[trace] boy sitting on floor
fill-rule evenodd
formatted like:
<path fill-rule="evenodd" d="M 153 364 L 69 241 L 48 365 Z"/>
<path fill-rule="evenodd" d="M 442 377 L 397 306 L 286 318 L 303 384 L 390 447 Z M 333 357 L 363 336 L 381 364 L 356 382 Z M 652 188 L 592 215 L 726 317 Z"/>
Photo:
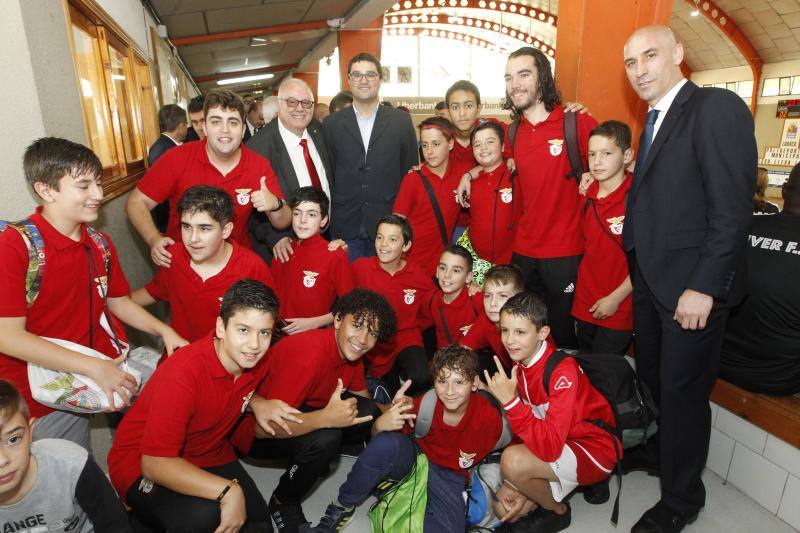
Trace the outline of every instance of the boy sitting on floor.
<path fill-rule="evenodd" d="M 271 288 L 275 287 L 272 274 L 261 258 L 234 240 L 229 240 L 233 227 L 234 204 L 229 195 L 220 188 L 204 185 L 197 185 L 186 190 L 177 205 L 182 244 L 170 246 L 173 261 L 169 267 L 160 267 L 153 279 L 145 286 L 134 291 L 131 297 L 139 305 L 146 306 L 161 300 L 168 302 L 171 313 L 171 324 L 178 333 L 191 342 L 204 338 L 214 329 L 219 312 L 221 299 L 231 284 L 240 279 L 248 278 L 260 281 Z"/>
<path fill-rule="evenodd" d="M 107 478 L 90 454 L 75 443 L 61 439 L 43 439 L 32 443 L 32 432 L 35 421 L 29 414 L 28 408 L 18 390 L 8 381 L 0 379 L 0 484 L 0 531 L 7 532 L 43 531 L 84 533 L 110 531 L 124 533 L 131 531 L 126 513 Z"/>
<path fill-rule="evenodd" d="M 109 474 L 117 492 L 132 509 L 136 519 L 148 527 L 160 531 L 238 531 L 256 533 L 270 533 L 272 528 L 265 501 L 255 483 L 239 462 L 234 448 L 241 441 L 234 430 L 254 397 L 255 390 L 269 368 L 263 358 L 271 342 L 278 311 L 278 303 L 274 292 L 259 281 L 245 279 L 233 283 L 223 297 L 214 332 L 183 348 L 159 366 L 132 408 L 122 420 L 108 455 Z M 279 400 L 266 400 L 260 403 L 259 421 L 272 420 L 285 427 L 285 419 L 292 419 L 296 411 Z"/>
<path fill-rule="evenodd" d="M 522 440 L 522 444 L 511 445 L 504 450 L 501 461 L 501 471 L 507 483 L 539 507 L 525 519 L 533 531 L 554 532 L 567 528 L 571 521 L 570 505 L 563 500 L 578 486 L 594 484 L 608 477 L 616 464 L 615 443 L 621 451 L 621 443 L 607 431 L 591 421 L 600 421 L 613 428 L 616 422 L 609 402 L 594 388 L 574 358 L 567 357 L 554 368 L 546 391 L 542 381 L 546 362 L 556 347 L 548 340 L 547 309 L 542 299 L 528 291 L 511 297 L 501 309 L 500 326 L 502 342 L 514 364 L 509 378 L 499 360 L 495 359 L 497 371 L 491 378 L 488 371 L 484 371 L 489 390 L 503 406 L 514 434 Z"/>
<path fill-rule="evenodd" d="M 437 399 L 431 426 L 427 434 L 415 442 L 429 460 L 424 532 L 431 533 L 465 531 L 466 509 L 463 494 L 469 479 L 469 468 L 478 463 L 494 449 L 502 430 L 502 418 L 497 409 L 486 399 L 478 394 L 477 359 L 473 351 L 460 345 L 451 345 L 436 352 L 431 365 Z M 406 398 L 397 400 L 373 425 L 373 438 L 359 457 L 338 493 L 337 499 L 329 505 L 324 516 L 313 532 L 330 533 L 341 530 L 353 515 L 356 506 L 360 505 L 380 482 L 386 480 L 403 480 L 412 470 L 416 462 L 417 448 L 411 434 L 413 430 L 407 422 L 412 422 L 421 407 L 422 395 L 411 402 Z"/>

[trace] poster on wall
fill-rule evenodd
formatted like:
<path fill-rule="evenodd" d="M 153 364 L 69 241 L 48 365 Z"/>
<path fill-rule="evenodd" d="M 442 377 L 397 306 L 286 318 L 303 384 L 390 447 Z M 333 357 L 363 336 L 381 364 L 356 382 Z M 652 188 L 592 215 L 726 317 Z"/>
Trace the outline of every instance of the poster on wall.
<path fill-rule="evenodd" d="M 780 148 L 789 148 L 798 149 L 800 142 L 800 119 L 786 119 L 784 123 L 783 133 L 782 134 Z"/>
<path fill-rule="evenodd" d="M 776 114 L 776 118 L 791 118 L 800 117 L 800 100 L 794 99 L 796 100 L 779 100 L 777 105 Z"/>

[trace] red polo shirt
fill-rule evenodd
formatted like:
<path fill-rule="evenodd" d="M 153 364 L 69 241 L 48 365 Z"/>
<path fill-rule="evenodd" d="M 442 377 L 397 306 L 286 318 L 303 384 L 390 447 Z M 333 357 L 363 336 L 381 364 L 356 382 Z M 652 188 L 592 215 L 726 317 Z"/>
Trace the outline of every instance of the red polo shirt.
<path fill-rule="evenodd" d="M 495 355 L 497 355 L 503 365 L 507 368 L 511 368 L 512 362 L 502 342 L 498 325 L 490 321 L 483 311 L 477 320 L 475 321 L 465 337 L 459 343 L 474 350 L 477 350 L 489 347 Z"/>
<path fill-rule="evenodd" d="M 318 233 L 302 241 L 295 239 L 292 242 L 293 253 L 289 255 L 289 261 L 285 263 L 278 260 L 272 261 L 272 271 L 276 281 L 280 306 L 280 314 L 282 318 L 307 318 L 320 316 L 329 312 L 337 296 L 341 297 L 355 286 L 346 250 L 338 249 L 332 252 L 328 250 L 329 242 Z"/>
<path fill-rule="evenodd" d="M 502 420 L 500 412 L 478 393 L 471 393 L 466 412 L 456 426 L 451 426 L 445 423 L 443 417 L 444 405 L 437 398 L 430 430 L 425 437 L 417 441 L 428 459 L 439 466 L 450 469 L 469 479 L 469 468 L 477 464 L 492 451 L 502 432 Z M 418 413 L 423 394 L 414 399 L 414 414 Z M 406 426 L 403 432 L 412 433 L 413 429 Z"/>
<path fill-rule="evenodd" d="M 437 348 L 443 347 L 453 343 L 460 344 L 468 333 L 475 322 L 483 313 L 483 293 L 479 291 L 470 298 L 466 286 L 450 304 L 444 302 L 441 290 L 434 293 L 430 301 L 430 314 L 436 329 Z"/>
<path fill-rule="evenodd" d="M 472 216 L 469 233 L 473 247 L 478 256 L 494 264 L 508 264 L 511 259 L 516 224 L 521 215 L 522 202 L 518 176 L 511 180 L 511 172 L 504 162 L 490 173 L 481 171 L 476 179 L 471 182 L 470 209 Z"/>
<path fill-rule="evenodd" d="M 236 379 L 225 370 L 218 358 L 212 336 L 208 336 L 181 349 L 160 365 L 123 419 L 116 433 L 108 458 L 109 474 L 118 494 L 124 499 L 129 488 L 141 474 L 141 455 L 160 457 L 180 457 L 198 467 L 220 466 L 236 460 L 237 456 L 227 435 L 242 416 L 253 392 L 269 368 L 263 359 L 254 368 L 246 370 Z"/>
<path fill-rule="evenodd" d="M 404 177 L 394 204 L 393 211 L 407 218 L 413 230 L 413 242 L 408 254 L 409 260 L 415 262 L 426 274 L 434 275 L 441 255 L 445 247 L 442 241 L 441 234 L 426 188 L 417 172 L 410 172 Z M 425 164 L 420 169 L 431 184 L 443 216 L 445 227 L 449 242 L 462 207 L 455 201 L 455 192 L 463 175 L 470 168 L 456 164 L 451 155 L 445 175 L 441 178 L 431 172 Z"/>
<path fill-rule="evenodd" d="M 226 191 L 232 198 L 234 205 L 233 229 L 231 237 L 248 248 L 252 248 L 247 227 L 248 219 L 253 209 L 250 194 L 260 189 L 260 177 L 266 177 L 267 188 L 278 197 L 283 198 L 278 179 L 268 161 L 242 144 L 240 161 L 234 169 L 224 176 L 209 160 L 206 150 L 206 138 L 198 142 L 189 142 L 171 149 L 158 159 L 137 184 L 138 189 L 151 199 L 158 203 L 168 200 L 170 212 L 166 235 L 174 239 L 176 243 L 181 242 L 180 223 L 177 208 L 178 202 L 187 189 L 196 185 L 209 185 L 218 187 Z"/>
<path fill-rule="evenodd" d="M 296 408 L 302 405 L 318 409 L 326 406 L 337 385 L 337 378 L 341 378 L 344 388 L 353 391 L 362 391 L 366 389 L 365 374 L 362 360 L 351 362 L 342 358 L 337 345 L 334 327 L 309 331 L 286 337 L 272 347 L 268 354 L 270 371 L 258 390 L 260 396 L 270 399 L 279 399 Z"/>
<path fill-rule="evenodd" d="M 26 331 L 36 335 L 67 340 L 92 348 L 111 357 L 117 357 L 108 336 L 98 323 L 104 306 L 100 286 L 107 286 L 107 297 L 121 297 L 130 294 L 130 288 L 118 261 L 117 251 L 107 235 L 105 237 L 111 252 L 111 272 L 108 280 L 102 278 L 105 273 L 105 258 L 86 231 L 86 226 L 82 224 L 80 241 L 75 241 L 60 232 L 41 215 L 42 207 L 37 207 L 35 213 L 28 217 L 37 227 L 44 243 L 45 267 L 38 296 L 32 307 L 28 308 L 26 301 L 26 278 L 29 261 L 27 248 L 18 231 L 10 227 L 0 234 L 0 317 L 26 317 Z M 0 354 L 0 376 L 12 382 L 20 391 L 34 417 L 42 417 L 54 411 L 32 399 L 27 374 L 27 362 L 4 354 Z M 91 327 L 93 343 L 89 343 Z"/>
<path fill-rule="evenodd" d="M 602 198 L 597 197 L 599 186 L 598 182 L 593 182 L 587 192 L 586 208 L 583 212 L 583 229 L 585 245 L 584 255 L 579 266 L 575 295 L 571 314 L 580 320 L 607 328 L 618 330 L 633 330 L 632 303 L 631 294 L 621 302 L 615 314 L 605 319 L 595 319 L 588 310 L 596 301 L 608 295 L 621 285 L 629 273 L 627 258 L 622 248 L 622 233 L 626 210 L 626 201 L 633 177 L 626 173 L 626 178 L 614 192 Z"/>
<path fill-rule="evenodd" d="M 514 155 L 523 205 L 523 213 L 518 224 L 513 249 L 514 253 L 533 258 L 549 258 L 579 255 L 583 252 L 583 241 L 580 223 L 580 216 L 583 198 L 578 191 L 578 183 L 573 179 L 565 179 L 570 170 L 564 131 L 564 112 L 562 107 L 557 105 L 545 120 L 534 125 L 522 117 L 516 134 Z M 577 114 L 578 140 L 583 161 L 587 161 L 589 132 L 598 124 L 589 114 Z M 505 145 L 510 146 L 508 138 Z"/>
<path fill-rule="evenodd" d="M 410 346 L 423 346 L 420 324 L 426 322 L 424 306 L 429 302 L 434 286 L 428 273 L 424 272 L 410 261 L 401 269 L 392 275 L 384 270 L 376 257 L 358 258 L 352 265 L 357 286 L 372 290 L 384 296 L 397 315 L 397 334 L 390 342 L 377 344 L 366 356 L 367 366 L 371 375 L 380 378 L 392 368 L 396 355 L 402 350 Z"/>
<path fill-rule="evenodd" d="M 179 334 L 190 342 L 196 341 L 212 332 L 220 311 L 220 304 L 223 296 L 232 283 L 240 279 L 249 278 L 257 280 L 274 289 L 276 285 L 269 269 L 261 258 L 253 252 L 241 246 L 235 241 L 228 241 L 234 246 L 231 255 L 226 265 L 220 272 L 204 281 L 191 267 L 191 258 L 182 243 L 173 245 L 169 248 L 174 257 L 170 268 L 159 268 L 155 276 L 145 287 L 147 291 L 152 297 L 169 303 L 171 314 L 171 325 Z"/>

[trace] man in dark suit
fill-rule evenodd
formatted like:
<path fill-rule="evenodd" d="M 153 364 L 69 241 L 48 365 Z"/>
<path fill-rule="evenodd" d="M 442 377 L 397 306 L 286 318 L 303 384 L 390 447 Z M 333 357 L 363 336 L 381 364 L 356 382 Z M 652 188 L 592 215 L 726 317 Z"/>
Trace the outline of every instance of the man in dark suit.
<path fill-rule="evenodd" d="M 707 458 L 711 419 L 708 398 L 718 369 L 723 332 L 730 308 L 741 301 L 744 277 L 744 248 L 751 215 L 757 156 L 753 120 L 746 105 L 735 93 L 722 89 L 700 88 L 682 77 L 683 48 L 667 26 L 653 26 L 637 29 L 624 46 L 624 62 L 630 84 L 651 109 L 640 143 L 632 188 L 629 193 L 623 239 L 632 267 L 637 370 L 651 388 L 661 409 L 659 434 L 644 448 L 628 455 L 630 469 L 643 466 L 660 471 L 662 499 L 634 525 L 632 532 L 677 532 L 695 520 L 706 499 L 701 474 Z"/>
<path fill-rule="evenodd" d="M 264 126 L 265 122 L 262 112 L 262 101 L 259 99 L 254 99 L 246 106 L 246 120 L 243 139 L 243 143 L 247 143 L 252 136 L 254 136 L 257 131 Z"/>
<path fill-rule="evenodd" d="M 183 143 L 187 135 L 188 127 L 186 112 L 183 108 L 175 104 L 167 104 L 159 110 L 158 117 L 161 134 L 157 140 L 149 149 L 148 153 L 149 165 L 155 164 L 156 160 L 167 151 Z M 167 222 L 169 217 L 169 207 L 168 202 L 163 202 L 155 207 L 152 211 L 152 216 L 157 228 L 162 232 L 166 231 Z"/>
<path fill-rule="evenodd" d="M 188 105 L 188 112 L 191 125 L 190 125 L 184 142 L 189 142 L 199 140 L 205 138 L 205 133 L 204 96 L 198 95 L 191 99 Z"/>
<path fill-rule="evenodd" d="M 321 188 L 330 199 L 331 165 L 319 122 L 313 119 L 314 107 L 313 94 L 309 86 L 302 79 L 288 78 L 279 85 L 277 119 L 272 120 L 247 142 L 247 147 L 269 160 L 278 177 L 281 189 L 288 200 L 299 187 L 312 186 Z M 269 262 L 274 257 L 284 261 L 288 260 L 288 254 L 292 253 L 290 241 L 291 227 L 281 231 L 275 230 L 263 215 L 254 213 L 250 218 L 249 227 L 255 251 Z"/>
<path fill-rule="evenodd" d="M 409 169 L 419 163 L 416 134 L 409 114 L 391 107 L 379 105 L 379 92 L 382 76 L 382 68 L 378 59 L 367 53 L 359 53 L 348 62 L 348 77 L 353 96 L 353 106 L 334 113 L 325 119 L 322 129 L 333 164 L 332 219 L 331 236 L 346 240 L 351 261 L 358 257 L 374 255 L 374 239 L 378 218 L 390 214 L 402 179 Z"/>

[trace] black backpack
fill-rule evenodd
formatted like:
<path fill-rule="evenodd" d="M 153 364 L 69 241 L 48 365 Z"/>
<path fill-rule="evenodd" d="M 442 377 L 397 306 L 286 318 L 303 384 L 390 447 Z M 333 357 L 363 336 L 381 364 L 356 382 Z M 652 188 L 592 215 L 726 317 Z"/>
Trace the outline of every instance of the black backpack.
<path fill-rule="evenodd" d="M 659 412 L 648 388 L 639 378 L 624 356 L 616 354 L 571 354 L 560 350 L 553 353 L 546 362 L 543 374 L 543 388 L 549 396 L 549 384 L 553 371 L 564 359 L 571 357 L 575 359 L 591 383 L 605 398 L 611 406 L 617 426 L 613 429 L 601 420 L 587 420 L 619 438 L 623 445 L 623 449 L 643 443 L 657 430 L 656 418 Z M 612 513 L 611 521 L 616 527 L 619 511 L 619 498 L 622 483 L 620 459 L 621 455 L 615 440 L 616 470 L 619 486 Z"/>

